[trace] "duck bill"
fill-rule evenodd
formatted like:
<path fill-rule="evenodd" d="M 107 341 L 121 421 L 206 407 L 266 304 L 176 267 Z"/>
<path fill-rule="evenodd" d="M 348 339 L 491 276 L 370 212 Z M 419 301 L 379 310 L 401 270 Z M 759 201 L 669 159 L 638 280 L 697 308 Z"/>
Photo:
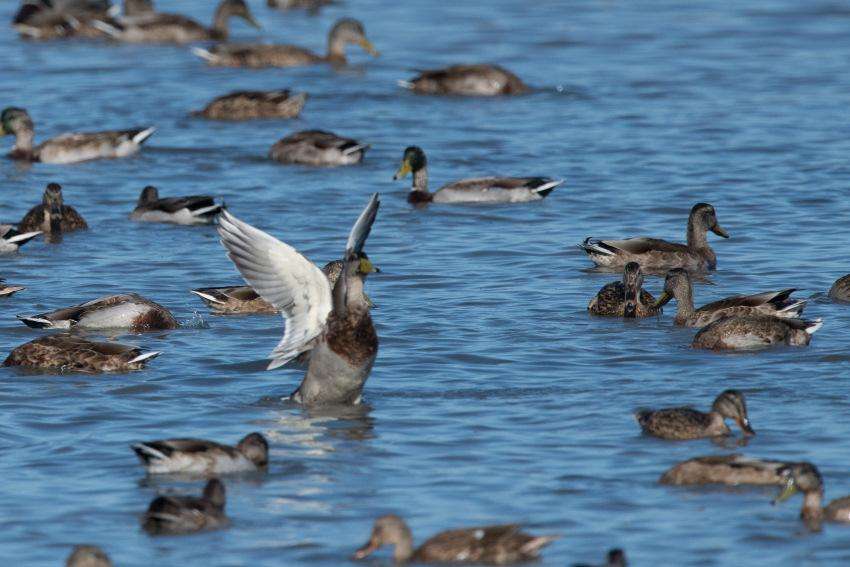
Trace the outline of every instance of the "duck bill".
<path fill-rule="evenodd" d="M 359 41 L 359 44 L 361 47 L 363 49 L 373 57 L 378 57 L 380 54 L 375 48 L 371 42 L 367 39 L 364 38 Z"/>
<path fill-rule="evenodd" d="M 667 304 L 673 297 L 671 293 L 664 291 L 661 295 L 656 301 L 653 308 L 659 308 Z"/>
<path fill-rule="evenodd" d="M 724 238 L 728 238 L 730 237 L 729 233 L 718 224 L 715 224 L 712 228 L 711 230 L 716 234 Z"/>
<path fill-rule="evenodd" d="M 394 180 L 398 180 L 403 178 L 407 175 L 412 171 L 410 164 L 405 160 L 401 165 L 395 174 L 393 178 Z"/>
<path fill-rule="evenodd" d="M 774 499 L 773 504 L 775 505 L 789 499 L 797 492 L 797 488 L 793 480 L 789 479 L 786 484 L 782 492 Z"/>
<path fill-rule="evenodd" d="M 748 419 L 745 418 L 738 421 L 738 423 L 743 432 L 748 435 L 756 435 L 756 433 L 753 428 L 752 428 Z"/>
<path fill-rule="evenodd" d="M 360 259 L 359 270 L 361 274 L 379 273 L 380 269 L 373 264 L 369 259 L 364 257 Z"/>
<path fill-rule="evenodd" d="M 370 540 L 363 546 L 355 551 L 352 557 L 356 560 L 361 560 L 367 557 L 377 550 L 380 546 L 375 538 L 370 538 Z"/>

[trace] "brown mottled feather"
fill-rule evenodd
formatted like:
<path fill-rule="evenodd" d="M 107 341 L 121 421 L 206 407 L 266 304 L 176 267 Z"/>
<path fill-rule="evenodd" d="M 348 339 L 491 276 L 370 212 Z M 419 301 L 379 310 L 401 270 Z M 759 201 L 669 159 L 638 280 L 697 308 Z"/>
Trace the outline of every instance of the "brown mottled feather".
<path fill-rule="evenodd" d="M 52 232 L 51 222 L 48 220 L 47 215 L 50 211 L 43 204 L 39 204 L 29 210 L 18 225 L 19 232 L 42 231 L 48 234 Z M 62 214 L 59 226 L 61 232 L 68 232 L 88 229 L 87 223 L 77 211 L 72 206 L 66 205 L 62 205 Z"/>
<path fill-rule="evenodd" d="M 661 484 L 682 485 L 723 484 L 732 485 L 746 484 L 751 485 L 784 485 L 784 480 L 778 470 L 787 464 L 785 462 L 744 458 L 741 454 L 734 455 L 698 457 L 681 462 L 665 472 L 659 480 Z"/>
<path fill-rule="evenodd" d="M 306 95 L 302 94 L 292 95 L 289 90 L 280 90 L 276 91 L 238 91 L 216 98 L 203 109 L 194 114 L 211 119 L 224 120 L 243 120 L 261 118 L 295 118 L 300 114 L 305 103 Z"/>
<path fill-rule="evenodd" d="M 147 361 L 135 362 L 130 361 L 142 354 L 141 349 L 116 343 L 93 342 L 77 336 L 66 334 L 44 336 L 16 347 L 4 361 L 3 366 L 20 366 L 67 371 L 92 372 L 128 371 L 141 369 Z"/>
<path fill-rule="evenodd" d="M 625 313 L 626 302 L 625 297 L 625 289 L 621 280 L 606 284 L 590 302 L 588 309 L 593 315 L 623 317 Z M 648 291 L 641 289 L 635 312 L 635 317 L 647 317 L 660 314 L 661 309 L 653 306 L 655 299 Z"/>

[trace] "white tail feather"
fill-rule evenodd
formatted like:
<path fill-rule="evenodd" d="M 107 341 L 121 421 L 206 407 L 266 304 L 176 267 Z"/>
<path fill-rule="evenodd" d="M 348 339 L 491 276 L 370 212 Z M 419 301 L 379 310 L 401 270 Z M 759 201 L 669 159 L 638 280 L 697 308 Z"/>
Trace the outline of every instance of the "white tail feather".
<path fill-rule="evenodd" d="M 134 144 L 140 145 L 144 143 L 149 137 L 155 133 L 156 129 L 155 127 L 150 127 L 145 129 L 133 136 L 132 140 Z"/>
<path fill-rule="evenodd" d="M 130 445 L 133 449 L 146 454 L 156 459 L 162 460 L 166 460 L 167 456 L 162 453 L 154 448 L 142 443 Z"/>
<path fill-rule="evenodd" d="M 113 38 L 118 38 L 121 34 L 121 30 L 107 23 L 100 20 L 92 20 L 91 25 L 95 28 Z"/>
<path fill-rule="evenodd" d="M 5 240 L 9 243 L 18 243 L 21 245 L 26 242 L 39 235 L 42 234 L 42 231 L 34 231 L 13 236 Z"/>
<path fill-rule="evenodd" d="M 777 313 L 787 313 L 789 314 L 802 312 L 808 300 L 799 300 L 777 311 Z"/>
<path fill-rule="evenodd" d="M 212 303 L 222 304 L 226 303 L 210 295 L 205 293 L 199 290 L 190 290 L 190 292 L 202 298 L 203 299 Z"/>
<path fill-rule="evenodd" d="M 553 189 L 561 184 L 565 181 L 562 179 L 559 180 L 555 180 L 551 181 L 533 189 L 533 191 L 538 193 Z"/>
<path fill-rule="evenodd" d="M 414 83 L 408 81 L 402 80 L 397 80 L 397 84 L 401 87 L 406 89 L 411 90 L 414 88 Z"/>
<path fill-rule="evenodd" d="M 191 48 L 191 52 L 195 55 L 207 61 L 211 62 L 216 60 L 216 56 L 208 50 L 202 48 L 196 47 Z"/>
<path fill-rule="evenodd" d="M 162 351 L 154 351 L 150 352 L 144 353 L 128 361 L 128 364 L 138 363 L 147 361 L 156 357 L 160 355 Z"/>
<path fill-rule="evenodd" d="M 210 206 L 204 207 L 190 212 L 194 216 L 204 216 L 210 213 L 217 213 L 221 211 L 222 206 L 218 204 L 215 204 Z"/>
<path fill-rule="evenodd" d="M 342 155 L 349 155 L 356 152 L 369 148 L 371 146 L 368 144 L 359 144 L 342 150 Z"/>
<path fill-rule="evenodd" d="M 820 329 L 823 325 L 823 319 L 819 318 L 809 322 L 809 324 L 805 329 L 807 333 L 811 335 Z"/>

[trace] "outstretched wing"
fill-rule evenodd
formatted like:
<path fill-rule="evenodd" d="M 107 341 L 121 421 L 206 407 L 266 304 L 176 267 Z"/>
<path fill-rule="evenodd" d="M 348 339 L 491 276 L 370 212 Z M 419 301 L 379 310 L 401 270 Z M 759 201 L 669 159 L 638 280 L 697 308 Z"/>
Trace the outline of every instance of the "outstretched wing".
<path fill-rule="evenodd" d="M 346 246 L 346 260 L 350 254 L 359 255 L 362 251 L 364 245 L 369 235 L 380 205 L 379 194 L 375 192 L 353 226 L 350 233 Z"/>

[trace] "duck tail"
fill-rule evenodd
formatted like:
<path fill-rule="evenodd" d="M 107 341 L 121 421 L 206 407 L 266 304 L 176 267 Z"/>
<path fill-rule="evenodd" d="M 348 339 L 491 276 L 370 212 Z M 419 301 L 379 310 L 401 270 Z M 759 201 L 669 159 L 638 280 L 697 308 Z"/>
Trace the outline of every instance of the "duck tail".
<path fill-rule="evenodd" d="M 138 145 L 142 144 L 155 133 L 156 129 L 155 127 L 149 127 L 137 130 L 131 132 L 131 138 L 132 142 Z"/>
<path fill-rule="evenodd" d="M 35 231 L 23 233 L 17 233 L 17 231 L 14 231 L 14 235 L 4 239 L 9 243 L 14 243 L 20 246 L 28 242 L 34 238 L 42 233 L 42 231 Z"/>
<path fill-rule="evenodd" d="M 155 460 L 164 460 L 168 457 L 156 448 L 144 443 L 137 443 L 130 446 L 143 463 L 148 464 Z"/>
<path fill-rule="evenodd" d="M 21 291 L 27 288 L 23 286 L 13 285 L 6 286 L 0 285 L 0 296 L 8 296 L 20 291 Z"/>
<path fill-rule="evenodd" d="M 223 210 L 223 205 L 217 204 L 204 207 L 191 211 L 192 216 L 199 217 L 212 217 L 219 214 Z"/>
<path fill-rule="evenodd" d="M 414 83 L 409 81 L 403 80 L 398 80 L 396 81 L 399 86 L 408 90 L 412 90 L 414 87 Z"/>
<path fill-rule="evenodd" d="M 161 351 L 153 351 L 151 352 L 142 353 L 129 361 L 128 360 L 128 364 L 135 364 L 144 363 L 157 357 L 161 354 Z"/>
<path fill-rule="evenodd" d="M 110 37 L 114 39 L 120 37 L 121 33 L 120 29 L 104 21 L 95 19 L 91 21 L 91 25 L 98 30 L 102 32 Z"/>
<path fill-rule="evenodd" d="M 614 256 L 615 252 L 602 241 L 592 237 L 588 237 L 580 244 L 578 244 L 578 247 L 590 255 L 598 254 L 606 256 Z"/>
<path fill-rule="evenodd" d="M 226 303 L 213 295 L 206 289 L 201 288 L 197 289 L 190 290 L 190 292 L 198 296 L 203 300 L 208 303 L 213 304 L 222 304 Z"/>
<path fill-rule="evenodd" d="M 799 317 L 802 313 L 808 301 L 804 299 L 805 300 L 792 301 L 777 310 L 776 315 L 782 317 Z"/>
<path fill-rule="evenodd" d="M 362 150 L 366 150 L 370 148 L 370 144 L 358 144 L 342 149 L 342 155 L 349 155 L 357 152 Z"/>
<path fill-rule="evenodd" d="M 49 328 L 53 327 L 54 323 L 50 320 L 46 318 L 37 316 L 29 316 L 17 315 L 16 317 L 26 325 L 31 328 L 40 329 Z"/>
<path fill-rule="evenodd" d="M 805 331 L 810 335 L 814 334 L 817 331 L 823 326 L 823 319 L 819 318 L 813 320 L 805 321 Z"/>
<path fill-rule="evenodd" d="M 209 62 L 213 62 L 217 59 L 215 55 L 209 50 L 197 47 L 191 48 L 191 52 L 195 55 Z"/>
<path fill-rule="evenodd" d="M 521 547 L 521 552 L 525 555 L 531 557 L 537 557 L 541 549 L 553 542 L 563 537 L 559 535 L 548 535 L 546 536 L 539 536 L 533 537 Z"/>
<path fill-rule="evenodd" d="M 534 187 L 532 187 L 532 191 L 536 193 L 542 197 L 545 197 L 565 181 L 563 179 L 555 180 L 542 178 L 538 180 L 535 180 L 538 185 Z"/>

